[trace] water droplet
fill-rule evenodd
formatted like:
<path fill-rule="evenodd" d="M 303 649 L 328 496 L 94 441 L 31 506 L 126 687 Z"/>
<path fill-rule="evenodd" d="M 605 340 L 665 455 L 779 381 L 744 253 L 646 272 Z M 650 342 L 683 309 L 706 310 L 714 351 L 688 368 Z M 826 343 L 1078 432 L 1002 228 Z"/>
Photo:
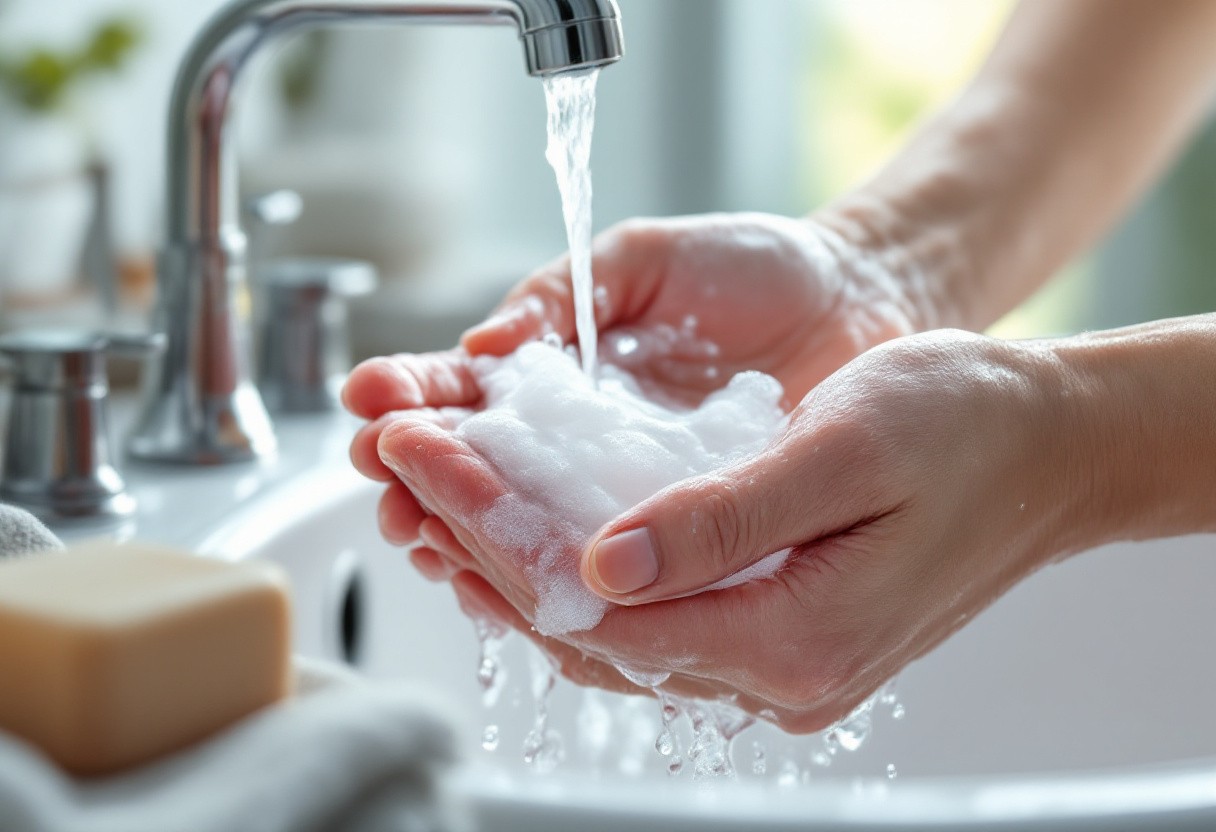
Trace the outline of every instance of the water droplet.
<path fill-rule="evenodd" d="M 550 729 L 542 731 L 535 728 L 526 736 L 523 748 L 524 761 L 537 772 L 543 774 L 551 772 L 565 759 L 565 753 L 564 744 L 559 733 Z"/>
<path fill-rule="evenodd" d="M 499 744 L 499 729 L 497 725 L 491 724 L 485 727 L 482 736 L 482 745 L 483 749 L 489 752 L 495 751 Z"/>
<path fill-rule="evenodd" d="M 667 771 L 670 776 L 676 776 L 682 772 L 684 765 L 683 759 L 677 755 L 670 760 L 667 766 Z"/>
<path fill-rule="evenodd" d="M 655 741 L 655 748 L 657 752 L 663 756 L 671 756 L 675 749 L 673 737 L 669 730 L 663 730 Z"/>
<path fill-rule="evenodd" d="M 764 745 L 759 742 L 753 742 L 753 757 L 752 770 L 755 775 L 760 776 L 764 776 L 767 770 L 766 753 Z"/>
<path fill-rule="evenodd" d="M 720 778 L 734 779 L 736 775 L 732 759 L 732 747 L 734 738 L 747 726 L 754 723 L 754 719 L 729 703 L 688 702 L 683 705 L 692 728 L 693 737 L 687 756 L 693 767 L 693 779 Z"/>
<path fill-rule="evenodd" d="M 897 771 L 896 767 L 893 763 L 887 765 L 886 770 L 886 775 L 889 780 L 894 780 L 897 776 Z"/>
<path fill-rule="evenodd" d="M 547 773 L 556 768 L 565 757 L 564 743 L 559 733 L 549 727 L 549 700 L 556 682 L 556 676 L 553 663 L 549 656 L 537 649 L 531 651 L 529 655 L 532 674 L 532 689 L 536 710 L 535 721 L 524 742 L 523 755 L 525 763 L 540 773 Z"/>
<path fill-rule="evenodd" d="M 814 765 L 825 768 L 831 766 L 832 762 L 832 758 L 829 754 L 822 751 L 818 751 L 811 755 L 811 760 Z"/>
<path fill-rule="evenodd" d="M 830 731 L 822 737 L 825 749 L 828 755 L 834 756 L 840 751 L 840 743 L 834 731 Z"/>
<path fill-rule="evenodd" d="M 490 688 L 495 680 L 497 672 L 497 664 L 489 658 L 483 658 L 480 663 L 478 670 L 478 680 L 483 690 Z"/>
<path fill-rule="evenodd" d="M 906 714 L 906 707 L 901 703 L 897 703 L 893 709 L 891 715 L 892 719 L 896 720 L 900 720 L 904 718 Z"/>
<path fill-rule="evenodd" d="M 787 759 L 782 762 L 777 782 L 780 787 L 787 788 L 792 788 L 798 784 L 800 777 L 800 769 L 796 762 L 791 759 Z"/>
<path fill-rule="evenodd" d="M 505 686 L 508 674 L 501 661 L 501 652 L 506 635 L 484 622 L 477 622 L 476 631 L 480 646 L 480 654 L 477 672 L 478 682 L 482 690 L 483 705 L 488 708 L 496 704 Z"/>
<path fill-rule="evenodd" d="M 827 737 L 845 750 L 851 752 L 857 751 L 865 742 L 871 733 L 872 723 L 871 713 L 876 698 L 871 698 L 860 705 L 846 717 L 829 729 Z M 829 752 L 833 751 L 829 744 Z"/>

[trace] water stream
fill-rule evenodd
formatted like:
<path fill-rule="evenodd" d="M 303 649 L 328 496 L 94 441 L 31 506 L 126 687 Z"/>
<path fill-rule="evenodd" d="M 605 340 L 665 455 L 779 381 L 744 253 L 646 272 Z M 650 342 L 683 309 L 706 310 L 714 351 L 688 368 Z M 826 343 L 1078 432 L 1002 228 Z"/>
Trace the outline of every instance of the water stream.
<path fill-rule="evenodd" d="M 544 83 L 548 112 L 546 157 L 556 174 L 570 253 L 577 342 L 583 372 L 594 380 L 597 376 L 596 292 L 591 269 L 592 224 L 590 155 L 594 125 L 598 69 L 546 77 Z M 658 735 L 652 746 L 672 777 L 690 770 L 693 779 L 736 778 L 738 769 L 733 758 L 735 739 L 756 721 L 729 703 L 683 700 L 665 693 L 659 687 L 667 676 L 638 678 L 627 668 L 619 668 L 630 680 L 654 690 L 660 705 Z M 870 736 L 876 705 L 897 720 L 904 712 L 889 684 L 835 725 L 800 742 L 802 765 L 792 756 L 782 755 L 769 765 L 770 752 L 759 742 L 752 743 L 750 764 L 743 769 L 753 776 L 790 786 L 810 781 L 812 768 L 828 768 L 839 752 L 856 752 Z M 617 753 L 617 768 L 622 774 L 637 775 L 646 768 L 635 752 L 641 744 L 629 739 L 650 730 L 644 717 L 639 723 L 636 698 L 624 700 L 589 691 L 575 724 L 576 742 L 572 744 L 597 771 L 612 750 Z M 549 772 L 566 760 L 566 745 L 551 720 L 550 703 L 556 680 L 554 667 L 537 652 L 532 655 L 532 694 L 536 718 L 524 741 L 524 760 L 537 772 Z M 500 657 L 501 635 L 481 628 L 482 656 L 479 675 L 487 708 L 494 708 L 506 678 Z M 484 732 L 483 745 L 490 752 L 499 746 L 499 725 L 490 723 Z M 884 772 L 886 778 L 895 779 L 896 767 L 889 763 Z M 609 740 L 614 724 L 619 734 L 615 749 Z"/>
<path fill-rule="evenodd" d="M 554 170 L 561 198 L 571 260 L 572 279 L 578 343 L 583 371 L 595 379 L 597 360 L 597 334 L 594 313 L 594 287 L 591 266 L 592 213 L 592 193 L 590 156 L 595 116 L 597 68 L 585 71 L 548 76 L 543 80 L 548 110 L 546 158 Z"/>

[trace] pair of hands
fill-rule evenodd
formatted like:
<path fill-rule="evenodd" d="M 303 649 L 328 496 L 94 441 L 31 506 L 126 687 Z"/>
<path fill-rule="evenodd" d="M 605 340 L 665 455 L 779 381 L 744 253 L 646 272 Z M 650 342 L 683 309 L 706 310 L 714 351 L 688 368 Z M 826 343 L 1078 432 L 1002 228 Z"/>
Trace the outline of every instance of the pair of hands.
<path fill-rule="evenodd" d="M 574 681 L 619 690 L 639 690 L 615 668 L 669 676 L 662 688 L 687 697 L 734 698 L 738 705 L 793 732 L 815 731 L 843 716 L 910 661 L 927 651 L 1059 549 L 1066 484 L 1044 459 L 1068 456 L 1067 440 L 1058 429 L 1069 397 L 1052 394 L 1067 383 L 1046 344 L 1015 345 L 950 330 L 901 338 L 919 328 L 896 249 L 849 241 L 825 223 L 753 214 L 623 223 L 595 241 L 596 317 L 603 341 L 625 333 L 642 339 L 681 329 L 695 315 L 697 337 L 718 345 L 713 354 L 660 339 L 668 348 L 641 352 L 628 369 L 666 395 L 693 404 L 741 370 L 758 369 L 777 377 L 794 407 L 788 427 L 765 452 L 726 471 L 677 483 L 606 525 L 577 557 L 588 586 L 616 604 L 593 630 L 545 639 L 529 627 L 536 598 L 508 544 L 478 536 L 455 518 L 477 516 L 511 488 L 509 473 L 496 470 L 451 432 L 461 415 L 479 408 L 482 396 L 469 369 L 469 355 L 502 354 L 549 331 L 573 341 L 574 321 L 567 260 L 550 265 L 515 288 L 490 320 L 466 334 L 460 351 L 372 359 L 353 371 L 343 395 L 348 409 L 369 421 L 352 443 L 352 459 L 361 473 L 388 484 L 380 505 L 381 530 L 392 543 L 415 544 L 410 557 L 428 578 L 451 581 L 466 612 L 515 627 L 538 642 Z M 688 596 L 785 547 L 793 550 L 786 566 L 772 578 Z"/>

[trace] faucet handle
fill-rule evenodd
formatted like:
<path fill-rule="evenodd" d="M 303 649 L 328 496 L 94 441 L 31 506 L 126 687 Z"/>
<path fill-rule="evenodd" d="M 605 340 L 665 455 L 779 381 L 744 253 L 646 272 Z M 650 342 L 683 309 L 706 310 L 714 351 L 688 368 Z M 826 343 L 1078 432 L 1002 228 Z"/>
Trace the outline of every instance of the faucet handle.
<path fill-rule="evenodd" d="M 108 356 L 136 359 L 143 359 L 156 355 L 163 351 L 167 343 L 167 336 L 163 333 L 133 333 L 112 332 L 103 334 L 104 342 L 104 351 Z"/>
<path fill-rule="evenodd" d="M 163 334 L 132 334 L 60 329 L 33 329 L 13 332 L 0 336 L 0 360 L 7 364 L 16 387 L 20 390 L 49 390 L 68 389 L 106 382 L 104 358 L 108 355 L 138 357 L 154 354 L 163 348 L 166 340 Z"/>
<path fill-rule="evenodd" d="M 244 206 L 247 215 L 261 224 L 268 226 L 285 226 L 294 223 L 303 213 L 303 200 L 298 192 L 288 189 L 281 189 L 253 196 L 245 201 Z"/>
<path fill-rule="evenodd" d="M 113 461 L 108 424 L 106 356 L 144 356 L 164 348 L 164 335 L 136 335 L 73 330 L 25 330 L 0 336 L 0 360 L 8 366 L 13 388 L 0 475 L 0 498 L 25 506 L 44 519 L 121 517 L 134 509 L 134 500 L 125 493 L 125 485 Z"/>
<path fill-rule="evenodd" d="M 337 402 L 332 380 L 349 369 L 349 350 L 347 339 L 345 298 L 367 294 L 376 287 L 378 280 L 376 267 L 364 261 L 321 258 L 292 258 L 269 261 L 257 270 L 256 279 L 262 308 L 258 317 L 257 382 L 267 407 L 276 412 L 315 412 L 335 409 Z"/>

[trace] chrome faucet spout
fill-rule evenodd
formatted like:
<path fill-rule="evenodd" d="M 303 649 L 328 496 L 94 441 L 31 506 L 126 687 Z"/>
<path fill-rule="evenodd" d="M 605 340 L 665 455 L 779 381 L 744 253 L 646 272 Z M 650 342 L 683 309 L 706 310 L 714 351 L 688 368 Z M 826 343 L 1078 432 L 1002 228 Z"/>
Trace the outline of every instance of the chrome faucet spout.
<path fill-rule="evenodd" d="M 521 37 L 528 74 L 540 76 L 606 65 L 623 55 L 619 12 L 615 0 L 489 0 L 421 2 L 417 0 L 236 0 L 218 11 L 196 38 L 178 72 L 170 105 L 167 164 L 167 242 L 158 259 L 158 298 L 152 327 L 166 336 L 166 347 L 146 376 L 140 416 L 127 448 L 136 458 L 202 464 L 247 460 L 272 452 L 275 444 L 272 425 L 250 375 L 248 294 L 245 270 L 245 236 L 240 226 L 235 160 L 226 135 L 233 94 L 248 62 L 268 42 L 291 30 L 349 22 L 514 25 Z"/>

